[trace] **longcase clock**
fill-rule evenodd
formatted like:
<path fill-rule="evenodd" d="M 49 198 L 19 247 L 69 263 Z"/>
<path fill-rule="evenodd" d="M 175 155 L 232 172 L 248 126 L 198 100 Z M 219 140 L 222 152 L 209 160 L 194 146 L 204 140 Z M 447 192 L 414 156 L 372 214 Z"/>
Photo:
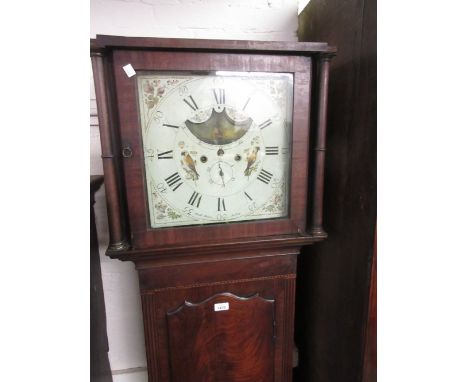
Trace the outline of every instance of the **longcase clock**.
<path fill-rule="evenodd" d="M 134 38 L 100 35 L 90 43 L 99 117 L 110 234 L 109 257 L 135 262 L 138 272 L 143 310 L 149 381 L 282 382 L 291 381 L 296 261 L 301 247 L 325 239 L 326 235 L 322 228 L 322 211 L 327 95 L 329 62 L 336 50 L 325 43 L 310 43 Z"/>

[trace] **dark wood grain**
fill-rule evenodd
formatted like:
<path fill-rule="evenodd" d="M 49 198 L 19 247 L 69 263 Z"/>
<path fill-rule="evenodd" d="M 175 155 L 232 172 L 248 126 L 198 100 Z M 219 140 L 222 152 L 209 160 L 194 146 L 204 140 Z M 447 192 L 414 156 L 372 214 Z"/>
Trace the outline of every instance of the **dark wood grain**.
<path fill-rule="evenodd" d="M 153 248 L 124 250 L 116 252 L 108 252 L 107 254 L 112 258 L 117 258 L 123 260 L 140 261 L 153 260 L 161 262 L 169 261 L 173 264 L 183 263 L 189 257 L 198 259 L 198 261 L 207 260 L 211 258 L 225 255 L 229 257 L 248 257 L 255 253 L 263 255 L 274 253 L 275 250 L 284 248 L 297 249 L 302 246 L 311 244 L 324 240 L 322 236 L 302 235 L 278 235 L 274 236 L 258 237 L 247 239 L 237 239 L 207 243 L 204 243 L 164 246 Z"/>
<path fill-rule="evenodd" d="M 95 44 L 92 40 L 92 52 L 91 57 L 99 122 L 101 148 L 103 164 L 105 186 L 107 191 L 106 196 L 110 243 L 109 247 L 110 251 L 126 250 L 129 246 L 125 234 L 122 210 L 122 194 L 119 182 L 120 174 L 119 176 L 118 156 L 115 149 L 115 130 L 112 129 L 112 105 L 109 93 L 111 87 L 109 77 L 106 72 L 106 66 L 104 62 L 104 57 L 101 51 L 95 49 Z"/>
<path fill-rule="evenodd" d="M 169 326 L 166 313 L 173 311 L 188 301 L 199 302 L 221 293 L 229 293 L 239 296 L 246 297 L 258 294 L 262 298 L 275 301 L 274 308 L 274 323 L 270 321 L 275 341 L 270 345 L 267 339 L 261 339 L 260 344 L 266 341 L 267 347 L 273 349 L 268 352 L 268 356 L 259 357 L 259 354 L 246 360 L 241 370 L 251 369 L 254 376 L 260 378 L 255 370 L 261 369 L 265 376 L 275 375 L 272 380 L 286 382 L 291 381 L 292 347 L 292 339 L 293 323 L 289 315 L 293 312 L 295 275 L 286 274 L 258 279 L 240 280 L 230 280 L 223 283 L 213 283 L 206 285 L 192 285 L 156 290 L 142 290 L 142 301 L 144 316 L 146 346 L 147 352 L 149 378 L 150 382 L 171 380 L 171 360 L 179 350 L 184 353 L 185 349 L 169 347 Z M 231 329 L 219 326 L 217 333 L 221 337 L 234 331 L 252 331 L 251 326 L 257 326 L 250 319 L 236 320 L 238 325 L 232 325 Z M 197 352 L 192 356 L 207 359 L 214 357 L 213 362 L 224 357 L 217 350 L 202 352 Z M 208 379 L 208 381 L 229 381 L 237 379 Z M 233 346 L 232 352 L 237 354 L 239 350 Z M 224 359 L 228 365 L 233 361 L 229 359 Z M 192 326 L 192 331 L 197 332 L 197 326 Z M 190 381 L 205 380 L 203 379 L 185 379 Z M 288 290 L 292 291 L 292 295 L 284 292 Z M 245 379 L 250 382 L 257 379 Z M 186 358 L 186 362 L 191 362 Z M 247 321 L 248 325 L 244 326 Z"/>
<path fill-rule="evenodd" d="M 168 341 L 170 328 L 166 317 L 168 312 L 173 312 L 187 301 L 200 302 L 220 293 L 230 293 L 245 297 L 257 294 L 266 299 L 275 300 L 274 319 L 274 336 L 273 353 L 263 357 L 249 357 L 244 367 L 250 370 L 250 363 L 254 361 L 255 369 L 260 368 L 265 375 L 275 375 L 275 380 L 290 381 L 292 364 L 294 298 L 297 250 L 294 254 L 290 250 L 264 257 L 259 253 L 256 258 L 230 258 L 221 259 L 214 257 L 209 261 L 199 262 L 189 256 L 190 263 L 182 265 L 149 261 L 137 262 L 143 306 L 146 344 L 150 381 L 170 381 L 170 360 L 176 350 L 170 347 Z M 209 359 L 216 357 L 209 362 L 216 362 L 218 352 L 202 354 L 197 351 L 197 357 Z M 237 329 L 233 326 L 232 330 L 250 331 L 251 321 L 248 328 L 244 327 L 244 321 L 237 319 Z M 217 333 L 221 336 L 225 335 L 223 328 L 217 327 Z M 192 331 L 196 331 L 196 326 L 192 326 Z M 216 381 L 232 379 L 213 379 Z M 256 379 L 258 374 L 254 373 Z"/>
<path fill-rule="evenodd" d="M 149 261 L 137 262 L 137 268 L 139 272 L 141 290 L 152 290 L 168 288 L 175 288 L 190 285 L 198 285 L 225 282 L 232 280 L 266 278 L 284 274 L 296 274 L 296 258 L 298 251 L 294 252 L 286 251 L 283 253 L 277 251 L 266 255 L 256 254 L 256 257 L 248 258 L 243 258 L 212 256 L 210 260 L 206 260 L 200 262 L 190 258 L 193 261 L 183 264 L 163 263 L 159 262 L 155 263 Z"/>
<path fill-rule="evenodd" d="M 315 103 L 316 101 L 316 124 L 315 135 L 313 138 L 313 148 L 311 158 L 314 170 L 311 178 L 311 192 L 312 196 L 311 201 L 312 208 L 311 210 L 312 214 L 309 231 L 316 236 L 322 236 L 327 237 L 322 225 L 323 218 L 324 179 L 326 142 L 327 111 L 328 97 L 329 68 L 331 59 L 334 57 L 334 54 L 327 54 L 318 56 L 316 70 L 318 83 Z"/>
<path fill-rule="evenodd" d="M 363 375 L 362 382 L 377 382 L 377 238 L 375 237 L 374 242 L 374 246 L 372 262 L 371 281 L 369 291 L 369 304 L 366 329 L 366 335 L 363 368 Z"/>
<path fill-rule="evenodd" d="M 116 182 L 105 189 L 110 206 L 115 237 L 130 238 L 130 246 L 108 250 L 107 254 L 114 258 L 134 261 L 138 270 L 144 321 L 149 382 L 182 381 L 265 381 L 290 382 L 292 377 L 295 289 L 297 256 L 301 247 L 325 239 L 324 229 L 307 229 L 321 227 L 323 192 L 322 182 L 325 161 L 322 154 L 314 154 L 312 178 L 309 191 L 309 143 L 311 135 L 321 145 L 325 143 L 325 124 L 328 77 L 328 58 L 336 50 L 325 43 L 301 43 L 137 38 L 99 36 L 91 43 L 100 83 L 97 95 L 107 111 L 103 113 L 104 124 L 100 124 L 104 139 L 112 150 L 108 154 L 113 164 L 104 166 L 105 176 Z M 251 222 L 157 229 L 150 229 L 146 212 L 146 196 L 143 173 L 142 143 L 138 120 L 135 77 L 129 79 L 121 68 L 130 62 L 136 71 L 165 70 L 213 71 L 217 70 L 286 72 L 294 74 L 292 168 L 289 217 L 285 218 Z M 227 298 L 234 308 L 228 315 L 212 315 L 212 302 Z M 133 156 L 123 159 L 120 152 L 125 145 L 132 148 Z"/>
<path fill-rule="evenodd" d="M 177 382 L 196 381 L 216 382 L 220 381 L 231 382 L 274 382 L 274 300 L 264 299 L 257 294 L 251 297 L 241 297 L 228 293 L 220 293 L 200 302 L 187 301 L 174 311 L 167 312 L 169 348 L 179 350 L 171 352 L 170 360 L 171 372 L 171 381 Z M 223 311 L 215 311 L 214 306 L 221 303 L 229 304 L 229 310 Z"/>
<path fill-rule="evenodd" d="M 94 49 L 111 47 L 112 48 L 118 48 L 163 50 L 188 51 L 192 52 L 197 51 L 216 51 L 258 54 L 266 53 L 277 54 L 286 54 L 290 55 L 295 54 L 310 55 L 322 52 L 335 52 L 336 49 L 324 42 L 295 42 L 273 41 L 222 40 L 202 39 L 151 38 L 139 37 L 128 37 L 104 35 L 98 35 L 93 42 Z"/>
<path fill-rule="evenodd" d="M 253 258 L 225 257 L 212 257 L 210 261 L 198 261 L 192 257 L 187 257 L 184 265 L 149 261 L 137 261 L 144 314 L 145 334 L 150 381 L 170 381 L 170 359 L 175 350 L 170 348 L 168 343 L 169 329 L 166 315 L 183 305 L 186 300 L 198 302 L 209 298 L 218 293 L 232 293 L 243 297 L 257 294 L 266 299 L 275 300 L 274 355 L 264 359 L 275 376 L 275 380 L 290 381 L 292 364 L 294 299 L 297 250 L 274 251 L 268 256 L 260 254 Z M 238 321 L 238 331 L 243 325 L 243 321 Z M 202 357 L 215 357 L 210 352 Z"/>
<path fill-rule="evenodd" d="M 296 342 L 300 350 L 300 356 L 298 381 L 331 382 L 361 382 L 362 360 L 374 231 L 376 219 L 376 78 L 377 74 L 376 55 L 376 0 L 313 0 L 299 17 L 299 39 L 304 40 L 324 40 L 338 47 L 338 54 L 330 64 L 327 141 L 324 190 L 324 214 L 323 225 L 328 234 L 327 240 L 304 250 L 299 259 L 298 270 Z"/>
<path fill-rule="evenodd" d="M 294 233 L 306 231 L 306 218 L 308 161 L 310 78 L 311 59 L 306 57 L 264 56 L 180 52 L 174 53 L 158 52 L 125 51 L 117 50 L 113 54 L 120 125 L 120 133 L 122 144 L 131 147 L 133 152 L 132 157 L 124 159 L 124 167 L 126 190 L 128 197 L 128 209 L 133 247 L 137 249 L 176 244 L 195 244 L 217 242 L 234 238 L 259 237 Z M 136 71 L 161 70 L 188 70 L 211 71 L 215 70 L 283 72 L 294 73 L 294 93 L 293 130 L 292 149 L 290 214 L 289 218 L 254 222 L 185 227 L 150 229 L 147 213 L 147 208 L 142 141 L 139 125 L 135 77 L 129 78 L 121 68 L 130 62 Z"/>

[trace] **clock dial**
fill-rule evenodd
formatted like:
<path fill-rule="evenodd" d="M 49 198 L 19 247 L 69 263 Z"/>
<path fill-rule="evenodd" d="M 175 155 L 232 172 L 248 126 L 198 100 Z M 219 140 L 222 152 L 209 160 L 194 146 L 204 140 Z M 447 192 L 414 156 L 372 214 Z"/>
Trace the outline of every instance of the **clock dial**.
<path fill-rule="evenodd" d="M 137 76 L 141 130 L 143 142 L 149 219 L 152 228 L 233 222 L 287 217 L 288 213 L 289 196 L 292 99 L 293 75 L 286 73 L 255 73 L 221 72 L 206 74 L 193 74 L 160 72 Z"/>

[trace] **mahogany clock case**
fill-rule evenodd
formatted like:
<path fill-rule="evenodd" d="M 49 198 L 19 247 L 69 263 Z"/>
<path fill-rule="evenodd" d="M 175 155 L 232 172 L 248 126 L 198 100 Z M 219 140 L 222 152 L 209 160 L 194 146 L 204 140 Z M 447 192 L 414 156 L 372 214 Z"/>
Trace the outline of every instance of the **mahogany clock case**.
<path fill-rule="evenodd" d="M 123 161 L 133 248 L 144 248 L 162 245 L 185 244 L 202 241 L 208 231 L 206 226 L 195 226 L 164 229 L 150 229 L 147 214 L 147 205 L 144 180 L 144 163 L 141 133 L 139 128 L 138 109 L 135 79 L 127 76 L 122 67 L 130 63 L 137 73 L 154 70 L 163 71 L 180 71 L 207 72 L 211 71 L 284 72 L 294 73 L 294 101 L 293 122 L 291 192 L 290 217 L 283 219 L 245 223 L 219 224 L 210 227 L 210 236 L 222 239 L 264 236 L 305 232 L 307 164 L 309 109 L 308 108 L 311 58 L 295 57 L 235 54 L 172 52 L 150 52 L 115 50 L 113 56 L 117 98 L 120 124 L 120 132 L 122 144 L 131 148 L 133 155 Z"/>
<path fill-rule="evenodd" d="M 241 42 L 208 40 L 202 41 L 204 48 L 197 48 L 198 40 L 125 38 L 99 35 L 93 45 L 100 47 L 106 46 L 111 52 L 106 63 L 106 82 L 114 84 L 112 94 L 108 94 L 110 104 L 115 102 L 115 108 L 110 107 L 109 113 L 114 112 L 113 125 L 110 129 L 115 150 L 120 158 L 114 166 L 123 168 L 114 170 L 121 174 L 119 204 L 127 203 L 120 215 L 120 226 L 127 225 L 126 239 L 133 249 L 141 249 L 212 244 L 221 242 L 294 235 L 307 235 L 307 220 L 311 202 L 308 190 L 309 160 L 309 126 L 315 125 L 311 108 L 312 90 L 314 86 L 315 61 L 313 54 L 333 55 L 334 49 L 323 43 L 296 44 L 255 42 L 263 48 L 259 50 L 250 42 Z M 145 73 L 153 71 L 194 72 L 206 72 L 219 71 L 292 73 L 294 77 L 292 129 L 289 216 L 285 218 L 235 223 L 151 229 L 148 219 L 144 167 L 144 153 L 139 125 L 138 98 L 136 86 L 136 76 L 129 77 L 122 68 L 130 63 L 137 73 Z M 293 50 L 305 47 L 314 51 L 303 51 L 299 54 Z M 132 155 L 120 155 L 123 148 L 130 151 Z M 154 44 L 154 49 L 150 49 L 150 43 Z M 211 44 L 221 46 L 214 49 Z M 175 49 L 179 44 L 184 48 Z"/>
<path fill-rule="evenodd" d="M 289 382 L 292 378 L 296 271 L 297 257 L 302 246 L 322 240 L 327 236 L 322 227 L 322 213 L 326 118 L 329 61 L 336 51 L 325 43 L 300 43 L 134 38 L 99 36 L 92 43 L 92 57 L 99 117 L 109 223 L 110 244 L 107 254 L 114 258 L 134 261 L 138 271 L 144 322 L 149 381 L 264 382 Z M 155 229 L 150 229 L 146 212 L 143 153 L 138 118 L 135 79 L 126 75 L 122 67 L 130 63 L 138 71 L 170 70 L 175 71 L 250 71 L 294 73 L 293 123 L 290 210 L 289 218 L 241 223 Z M 216 305 L 229 306 L 229 310 L 217 311 Z M 132 152 L 131 156 L 122 154 L 123 148 Z"/>

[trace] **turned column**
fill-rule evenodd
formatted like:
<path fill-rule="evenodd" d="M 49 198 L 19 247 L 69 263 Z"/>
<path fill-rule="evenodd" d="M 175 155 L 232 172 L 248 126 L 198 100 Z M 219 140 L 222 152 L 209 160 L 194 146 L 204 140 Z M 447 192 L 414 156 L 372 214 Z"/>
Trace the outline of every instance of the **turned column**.
<path fill-rule="evenodd" d="M 312 154 L 314 158 L 313 167 L 314 171 L 313 176 L 314 191 L 312 195 L 312 212 L 310 229 L 310 233 L 315 236 L 328 236 L 322 227 L 323 221 L 323 207 L 324 185 L 325 160 L 326 142 L 326 123 L 328 100 L 328 89 L 330 61 L 334 57 L 335 53 L 324 53 L 316 56 L 317 74 L 318 90 L 316 108 L 315 122 L 317 126 Z"/>

